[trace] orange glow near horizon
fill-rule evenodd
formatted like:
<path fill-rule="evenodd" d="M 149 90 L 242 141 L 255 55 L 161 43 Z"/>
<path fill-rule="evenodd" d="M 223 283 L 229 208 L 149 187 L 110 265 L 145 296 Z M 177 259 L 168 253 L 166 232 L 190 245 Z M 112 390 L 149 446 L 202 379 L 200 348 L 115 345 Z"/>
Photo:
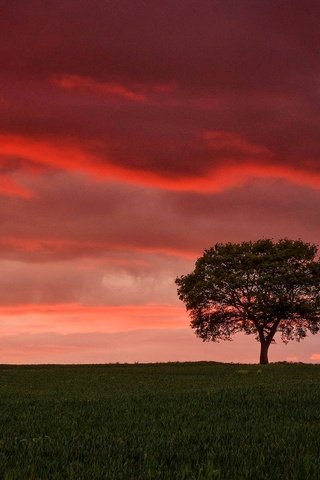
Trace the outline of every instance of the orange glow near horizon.
<path fill-rule="evenodd" d="M 115 306 L 70 304 L 58 304 L 54 305 L 34 304 L 27 304 L 25 305 L 5 305 L 0 307 L 0 315 L 5 323 L 5 319 L 14 317 L 20 320 L 25 327 L 28 333 L 35 333 L 48 330 L 48 322 L 51 322 L 50 331 L 61 333 L 80 333 L 96 331 L 107 332 L 125 332 L 131 330 L 144 329 L 180 328 L 185 327 L 187 317 L 183 306 L 163 305 L 119 305 Z M 16 332 L 16 328 L 11 326 L 9 321 L 8 325 L 3 326 L 3 334 L 12 334 Z M 41 320 L 45 317 L 49 316 L 45 323 Z"/>

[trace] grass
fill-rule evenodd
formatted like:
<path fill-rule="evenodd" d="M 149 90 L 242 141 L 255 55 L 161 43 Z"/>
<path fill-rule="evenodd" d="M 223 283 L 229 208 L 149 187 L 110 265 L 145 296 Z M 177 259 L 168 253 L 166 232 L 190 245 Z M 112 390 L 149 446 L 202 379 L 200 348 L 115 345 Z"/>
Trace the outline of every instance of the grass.
<path fill-rule="evenodd" d="M 298 364 L 236 365 L 201 362 L 197 363 L 130 365 L 48 366 L 0 366 L 0 478 L 6 480 L 156 480 L 267 479 L 298 480 L 319 479 L 320 465 L 320 366 Z"/>

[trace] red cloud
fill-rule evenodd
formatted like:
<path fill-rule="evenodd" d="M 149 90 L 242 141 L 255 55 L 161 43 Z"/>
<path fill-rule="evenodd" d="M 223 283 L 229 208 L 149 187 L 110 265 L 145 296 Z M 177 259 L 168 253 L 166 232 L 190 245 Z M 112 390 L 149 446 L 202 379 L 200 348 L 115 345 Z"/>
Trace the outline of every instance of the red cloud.
<path fill-rule="evenodd" d="M 12 251 L 21 252 L 28 254 L 39 252 L 49 254 L 65 256 L 89 255 L 93 252 L 102 251 L 107 251 L 111 249 L 115 251 L 119 250 L 122 251 L 128 249 L 137 252 L 142 252 L 159 253 L 171 256 L 177 256 L 189 259 L 193 259 L 200 253 L 194 249 L 187 249 L 156 245 L 149 245 L 140 246 L 130 242 L 130 238 L 126 242 L 113 240 L 107 241 L 101 241 L 63 238 L 35 237 L 20 236 L 19 238 L 10 236 L 1 235 L 0 240 L 0 247 L 2 250 L 9 249 Z"/>
<path fill-rule="evenodd" d="M 83 93 L 91 93 L 96 94 L 102 97 L 110 98 L 114 97 L 136 102 L 144 102 L 150 99 L 152 95 L 172 93 L 175 88 L 173 84 L 161 84 L 137 85 L 132 88 L 127 87 L 118 83 L 110 82 L 103 82 L 87 76 L 75 75 L 61 75 L 53 78 L 52 82 L 59 87 L 66 90 L 70 90 L 79 91 Z"/>
<path fill-rule="evenodd" d="M 117 183 L 94 182 L 89 176 L 62 173 L 35 178 L 29 184 L 36 196 L 28 202 L 13 198 L 0 205 L 0 216 L 3 220 L 0 241 L 1 258 L 17 258 L 35 262 L 82 257 L 101 258 L 112 250 L 118 257 L 130 251 L 137 255 L 144 252 L 150 254 L 161 253 L 165 255 L 193 259 L 200 255 L 204 248 L 218 241 L 236 241 L 263 236 L 280 237 L 288 236 L 304 238 L 313 242 L 318 236 L 318 209 L 320 200 L 320 190 L 294 186 L 280 180 L 274 181 L 273 175 L 267 180 L 256 180 L 234 189 L 214 194 L 166 191 Z M 318 178 L 309 176 L 304 182 L 314 183 Z M 253 168 L 256 176 L 267 174 Z M 270 174 L 279 175 L 279 170 Z M 301 181 L 300 176 L 292 180 Z M 243 173 L 235 171 L 235 176 Z M 239 182 L 239 178 L 234 178 L 234 182 Z M 283 172 L 287 176 L 290 172 Z"/>
<path fill-rule="evenodd" d="M 98 179 L 120 179 L 125 182 L 141 184 L 170 190 L 204 192 L 218 192 L 245 183 L 249 178 L 262 177 L 282 178 L 294 183 L 318 188 L 320 184 L 320 173 L 293 166 L 274 163 L 273 156 L 266 147 L 252 144 L 239 135 L 219 131 L 205 133 L 204 138 L 208 145 L 207 157 L 211 153 L 213 160 L 219 155 L 219 163 L 215 166 L 207 167 L 207 171 L 202 174 L 184 175 L 171 177 L 155 171 L 116 164 L 116 159 L 101 152 L 102 143 L 94 142 L 83 144 L 65 139 L 56 140 L 52 139 L 40 139 L 9 135 L 0 135 L 0 154 L 4 156 L 19 156 L 40 164 L 73 172 L 85 172 Z M 20 194 L 28 195 L 21 186 Z M 239 164 L 234 160 L 240 155 Z M 17 186 L 15 191 L 20 192 Z M 102 148 L 107 149 L 107 145 Z"/>
<path fill-rule="evenodd" d="M 111 97 L 118 97 L 133 101 L 146 101 L 146 95 L 142 93 L 136 92 L 117 83 L 105 82 L 99 82 L 92 78 L 75 75 L 64 75 L 53 79 L 54 84 L 64 89 L 71 90 L 77 90 L 81 92 L 92 92 L 102 96 Z"/>
<path fill-rule="evenodd" d="M 13 179 L 6 175 L 0 175 L 0 195 L 19 197 L 23 198 L 28 199 L 32 198 L 34 195 L 32 191 L 25 187 L 16 183 Z"/>

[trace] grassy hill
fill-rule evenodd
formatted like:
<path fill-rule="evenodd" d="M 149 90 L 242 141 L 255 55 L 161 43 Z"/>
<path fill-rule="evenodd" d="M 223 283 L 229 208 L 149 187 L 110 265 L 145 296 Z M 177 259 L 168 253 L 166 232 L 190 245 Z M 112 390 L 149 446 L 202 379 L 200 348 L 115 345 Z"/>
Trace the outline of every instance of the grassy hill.
<path fill-rule="evenodd" d="M 0 366 L 0 478 L 7 480 L 121 480 L 149 480 L 262 479 L 300 480 L 319 479 L 320 465 L 320 366 L 298 364 L 244 365 L 203 362 L 136 365 L 38 366 Z"/>

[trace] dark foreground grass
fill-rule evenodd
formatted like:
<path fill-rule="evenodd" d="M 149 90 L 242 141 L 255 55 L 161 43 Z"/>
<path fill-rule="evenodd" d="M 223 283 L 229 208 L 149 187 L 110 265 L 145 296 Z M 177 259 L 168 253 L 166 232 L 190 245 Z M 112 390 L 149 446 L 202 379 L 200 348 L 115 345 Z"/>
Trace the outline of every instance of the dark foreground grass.
<path fill-rule="evenodd" d="M 0 478 L 7 480 L 89 480 L 93 479 L 128 480 L 157 479 L 161 480 L 248 479 L 315 480 L 320 478 L 320 366 L 279 364 L 264 366 L 233 365 L 209 363 L 188 363 L 184 364 L 81 366 L 0 366 Z"/>

